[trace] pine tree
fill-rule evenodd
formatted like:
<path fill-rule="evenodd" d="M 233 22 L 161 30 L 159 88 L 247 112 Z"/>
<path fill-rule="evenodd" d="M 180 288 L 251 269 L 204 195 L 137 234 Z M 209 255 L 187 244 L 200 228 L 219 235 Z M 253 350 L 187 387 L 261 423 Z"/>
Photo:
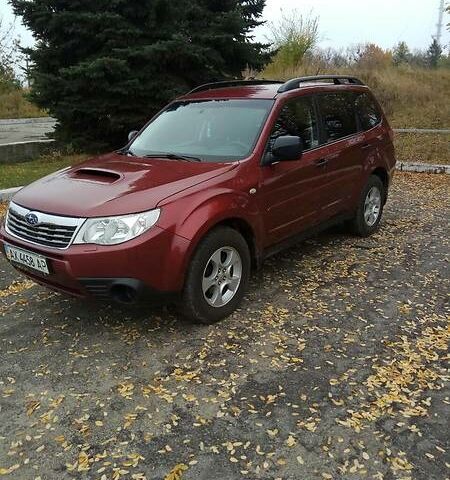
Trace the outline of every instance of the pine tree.
<path fill-rule="evenodd" d="M 37 41 L 36 46 L 26 51 L 32 63 L 31 75 L 33 82 L 32 99 L 58 119 L 56 138 L 78 148 L 97 149 L 120 146 L 124 143 L 128 131 L 139 127 L 172 98 L 203 82 L 239 77 L 246 67 L 261 68 L 266 60 L 265 45 L 252 42 L 251 30 L 260 24 L 265 0 L 104 0 L 10 0 L 16 14 L 21 15 L 26 26 L 31 29 Z"/>
<path fill-rule="evenodd" d="M 428 63 L 431 68 L 437 68 L 441 57 L 443 52 L 441 47 L 437 41 L 438 40 L 434 39 L 427 52 L 427 57 Z"/>
<path fill-rule="evenodd" d="M 393 55 L 393 61 L 394 65 L 398 66 L 403 64 L 407 64 L 410 62 L 411 58 L 411 53 L 408 46 L 405 41 L 404 43 L 404 41 L 398 43 L 398 45 L 394 48 Z"/>

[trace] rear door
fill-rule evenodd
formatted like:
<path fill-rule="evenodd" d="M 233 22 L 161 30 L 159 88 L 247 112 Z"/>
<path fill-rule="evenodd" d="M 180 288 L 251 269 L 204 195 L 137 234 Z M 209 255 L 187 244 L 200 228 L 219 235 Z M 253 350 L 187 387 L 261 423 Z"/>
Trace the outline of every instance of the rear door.
<path fill-rule="evenodd" d="M 325 220 L 351 209 L 354 196 L 359 185 L 362 174 L 364 156 L 361 147 L 365 139 L 364 134 L 360 133 L 355 108 L 356 93 L 349 91 L 333 92 L 317 95 L 317 102 L 321 120 L 322 132 L 322 141 L 326 148 L 325 162 L 323 166 L 324 172 L 324 182 L 327 186 L 324 190 L 322 201 L 321 219 Z"/>
<path fill-rule="evenodd" d="M 394 156 L 393 146 L 390 134 L 390 130 L 382 127 L 383 114 L 378 104 L 370 92 L 357 93 L 355 102 L 355 106 L 359 129 L 363 135 L 360 143 L 360 147 L 363 158 L 363 163 L 369 170 L 373 170 L 370 167 L 376 164 L 386 155 L 392 159 Z M 364 174 L 360 180 L 360 187 L 358 195 L 364 186 L 367 177 Z"/>
<path fill-rule="evenodd" d="M 268 151 L 279 136 L 300 136 L 303 142 L 304 150 L 302 157 L 294 161 L 283 161 L 267 166 L 261 166 L 259 195 L 260 209 L 263 213 L 266 236 L 266 246 L 272 245 L 306 229 L 319 222 L 322 205 L 325 171 L 321 165 L 326 147 L 320 147 L 317 112 L 314 99 L 310 96 L 303 96 L 287 100 L 280 112 L 272 130 L 268 145 Z"/>

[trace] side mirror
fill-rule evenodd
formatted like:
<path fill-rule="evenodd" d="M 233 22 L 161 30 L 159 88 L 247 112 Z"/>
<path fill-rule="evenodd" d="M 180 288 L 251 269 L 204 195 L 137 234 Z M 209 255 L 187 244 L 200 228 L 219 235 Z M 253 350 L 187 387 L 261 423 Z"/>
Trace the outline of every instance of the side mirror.
<path fill-rule="evenodd" d="M 136 136 L 139 132 L 140 131 L 131 131 L 128 135 L 128 141 L 131 142 Z"/>
<path fill-rule="evenodd" d="M 271 152 L 269 152 L 263 162 L 263 165 L 269 165 L 276 162 L 281 161 L 293 161 L 298 160 L 301 158 L 303 150 L 303 143 L 301 138 L 297 136 L 283 136 L 277 138 L 274 143 Z"/>
<path fill-rule="evenodd" d="M 274 144 L 272 149 L 272 153 L 278 160 L 282 161 L 286 161 L 297 160 L 301 157 L 303 150 L 302 139 L 297 136 L 283 136 L 277 138 Z"/>

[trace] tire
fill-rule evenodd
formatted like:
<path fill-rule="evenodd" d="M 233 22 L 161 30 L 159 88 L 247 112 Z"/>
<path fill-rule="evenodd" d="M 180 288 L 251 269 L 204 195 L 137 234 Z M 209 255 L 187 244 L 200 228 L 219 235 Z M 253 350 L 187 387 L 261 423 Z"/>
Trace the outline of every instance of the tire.
<path fill-rule="evenodd" d="M 229 227 L 217 227 L 206 235 L 201 241 L 194 254 L 188 269 L 183 293 L 180 313 L 191 321 L 206 324 L 213 324 L 229 316 L 238 306 L 242 300 L 249 280 L 251 269 L 251 260 L 249 247 L 246 241 L 240 233 Z"/>
<path fill-rule="evenodd" d="M 368 237 L 377 231 L 379 227 L 382 218 L 386 195 L 385 188 L 380 178 L 375 175 L 371 175 L 361 194 L 356 213 L 350 224 L 351 229 L 354 234 L 363 237 Z"/>

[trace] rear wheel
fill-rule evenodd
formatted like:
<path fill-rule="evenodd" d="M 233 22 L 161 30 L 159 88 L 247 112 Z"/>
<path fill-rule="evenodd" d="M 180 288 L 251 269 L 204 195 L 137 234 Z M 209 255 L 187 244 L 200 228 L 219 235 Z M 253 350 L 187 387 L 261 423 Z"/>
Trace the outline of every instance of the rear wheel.
<path fill-rule="evenodd" d="M 194 255 L 188 270 L 183 296 L 181 313 L 192 321 L 208 324 L 214 323 L 228 316 L 237 308 L 243 297 L 250 275 L 251 265 L 250 252 L 247 243 L 240 233 L 230 227 L 218 227 L 205 236 Z"/>
<path fill-rule="evenodd" d="M 355 217 L 352 219 L 351 224 L 352 231 L 356 234 L 363 237 L 369 236 L 375 232 L 378 228 L 382 217 L 384 205 L 385 189 L 383 183 L 378 176 L 371 175 L 361 195 Z"/>

